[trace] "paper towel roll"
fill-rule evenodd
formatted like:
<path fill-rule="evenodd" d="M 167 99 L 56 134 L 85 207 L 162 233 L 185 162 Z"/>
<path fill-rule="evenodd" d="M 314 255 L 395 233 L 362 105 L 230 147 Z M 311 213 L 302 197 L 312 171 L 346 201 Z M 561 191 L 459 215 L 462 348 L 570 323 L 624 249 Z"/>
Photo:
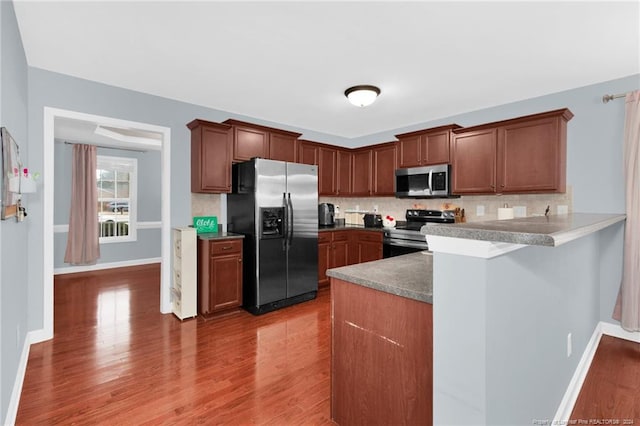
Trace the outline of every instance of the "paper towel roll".
<path fill-rule="evenodd" d="M 498 208 L 498 220 L 513 219 L 514 217 L 514 212 L 513 208 Z"/>

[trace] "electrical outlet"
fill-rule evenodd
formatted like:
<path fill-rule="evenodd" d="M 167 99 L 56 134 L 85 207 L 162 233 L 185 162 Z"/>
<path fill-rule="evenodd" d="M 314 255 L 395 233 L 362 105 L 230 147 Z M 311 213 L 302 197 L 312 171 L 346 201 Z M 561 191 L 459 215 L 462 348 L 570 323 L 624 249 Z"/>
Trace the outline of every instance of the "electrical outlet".
<path fill-rule="evenodd" d="M 476 210 L 476 216 L 484 216 L 485 214 L 485 206 L 483 205 L 477 205 Z"/>
<path fill-rule="evenodd" d="M 572 353 L 572 334 L 570 333 L 568 333 L 567 338 L 567 357 L 570 357 Z"/>

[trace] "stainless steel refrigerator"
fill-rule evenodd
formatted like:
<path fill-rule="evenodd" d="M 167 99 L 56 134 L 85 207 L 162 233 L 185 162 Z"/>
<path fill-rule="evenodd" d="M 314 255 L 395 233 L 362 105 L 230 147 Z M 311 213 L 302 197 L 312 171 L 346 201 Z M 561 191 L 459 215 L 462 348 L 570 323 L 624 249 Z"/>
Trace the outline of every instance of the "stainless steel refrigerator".
<path fill-rule="evenodd" d="M 317 166 L 255 158 L 250 161 L 233 165 L 233 192 L 227 196 L 228 231 L 244 234 L 243 307 L 254 314 L 262 314 L 282 307 L 316 298 L 318 279 L 318 201 Z"/>

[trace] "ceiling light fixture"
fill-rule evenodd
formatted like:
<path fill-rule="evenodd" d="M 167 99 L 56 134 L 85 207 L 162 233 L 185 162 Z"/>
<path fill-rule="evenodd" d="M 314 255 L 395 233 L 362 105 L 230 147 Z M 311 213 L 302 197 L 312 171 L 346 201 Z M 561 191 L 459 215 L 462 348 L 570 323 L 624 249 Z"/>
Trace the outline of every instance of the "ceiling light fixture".
<path fill-rule="evenodd" d="M 360 85 L 348 88 L 344 93 L 348 99 L 351 104 L 361 107 L 365 107 L 372 104 L 380 93 L 380 89 L 378 87 L 370 85 Z"/>

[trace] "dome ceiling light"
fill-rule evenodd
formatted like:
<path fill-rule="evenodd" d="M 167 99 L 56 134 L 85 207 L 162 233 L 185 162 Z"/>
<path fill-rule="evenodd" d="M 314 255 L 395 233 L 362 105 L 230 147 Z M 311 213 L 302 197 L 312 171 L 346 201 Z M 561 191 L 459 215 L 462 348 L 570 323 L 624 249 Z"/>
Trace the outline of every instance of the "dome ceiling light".
<path fill-rule="evenodd" d="M 365 107 L 372 104 L 380 93 L 380 89 L 378 87 L 370 85 L 359 85 L 348 88 L 344 93 L 348 99 L 350 103 L 356 106 L 361 107 Z"/>

